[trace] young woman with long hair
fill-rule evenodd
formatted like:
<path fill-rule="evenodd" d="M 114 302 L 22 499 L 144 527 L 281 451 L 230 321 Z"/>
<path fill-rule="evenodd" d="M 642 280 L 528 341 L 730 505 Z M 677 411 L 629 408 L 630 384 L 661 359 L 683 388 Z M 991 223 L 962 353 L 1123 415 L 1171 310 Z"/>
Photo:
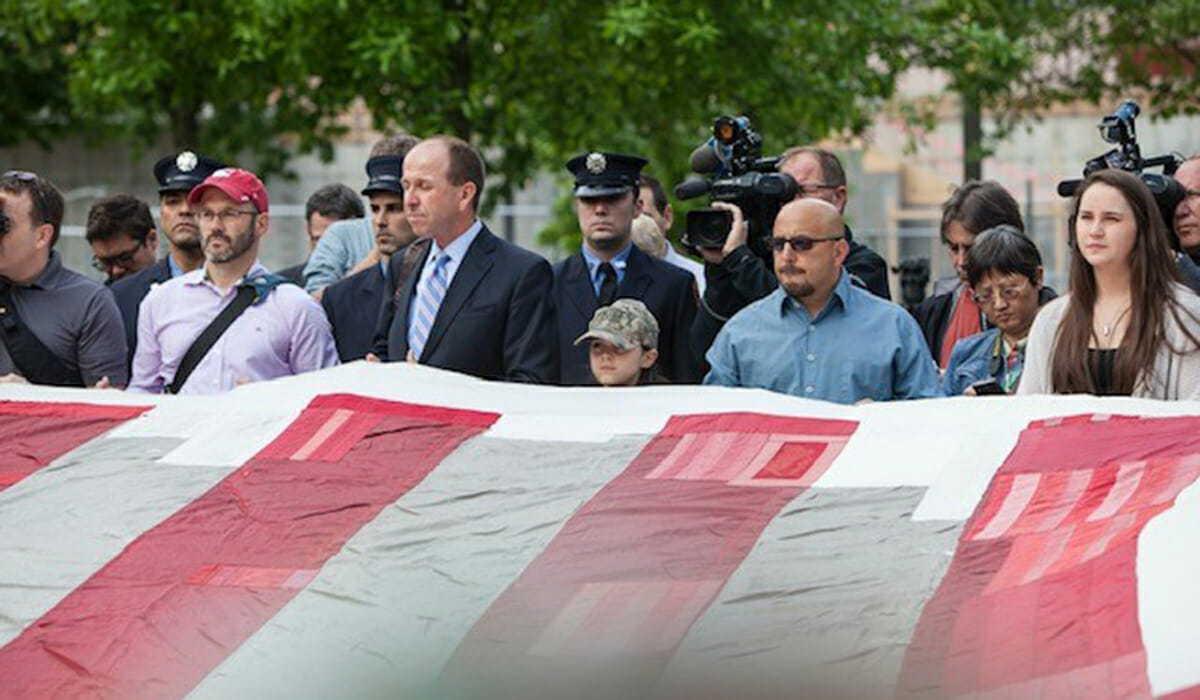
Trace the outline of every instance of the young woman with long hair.
<path fill-rule="evenodd" d="M 1200 297 L 1179 283 L 1166 226 L 1151 193 L 1135 175 L 1117 170 L 1100 170 L 1089 176 L 1080 186 L 1073 201 L 1070 223 L 1071 236 L 1070 293 L 1043 307 L 1033 324 L 1026 353 L 1025 369 L 1018 393 L 1087 393 L 1097 395 L 1127 395 L 1165 399 L 1200 399 Z"/>

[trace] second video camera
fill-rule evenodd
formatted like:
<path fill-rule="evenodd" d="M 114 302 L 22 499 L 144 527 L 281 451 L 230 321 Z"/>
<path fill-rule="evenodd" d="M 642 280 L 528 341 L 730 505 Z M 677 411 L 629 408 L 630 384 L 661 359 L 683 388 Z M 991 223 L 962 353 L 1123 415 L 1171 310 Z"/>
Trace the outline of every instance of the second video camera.
<path fill-rule="evenodd" d="M 1139 104 L 1127 99 L 1110 115 L 1103 117 L 1098 126 L 1102 138 L 1117 147 L 1087 161 L 1083 170 L 1084 177 L 1103 169 L 1118 169 L 1137 174 L 1152 193 L 1169 230 L 1174 234 L 1173 220 L 1176 207 L 1186 196 L 1186 189 L 1171 176 L 1176 170 L 1182 159 L 1174 153 L 1147 158 L 1142 158 L 1137 138 L 1135 121 L 1140 112 Z M 1067 179 L 1058 183 L 1057 192 L 1062 197 L 1073 197 L 1083 179 Z M 1162 167 L 1162 173 L 1145 172 L 1145 168 Z"/>
<path fill-rule="evenodd" d="M 676 186 L 674 192 L 678 199 L 687 200 L 708 194 L 710 201 L 728 202 L 738 206 L 743 212 L 748 228 L 748 245 L 759 255 L 769 258 L 770 253 L 766 242 L 780 208 L 796 196 L 797 184 L 790 176 L 777 172 L 779 157 L 762 158 L 762 137 L 753 129 L 748 117 L 721 116 L 714 121 L 712 138 L 693 151 L 690 162 L 692 171 L 711 178 L 688 180 Z M 713 209 L 701 209 L 688 212 L 683 242 L 690 246 L 721 249 L 730 231 L 733 218 L 729 212 Z"/>

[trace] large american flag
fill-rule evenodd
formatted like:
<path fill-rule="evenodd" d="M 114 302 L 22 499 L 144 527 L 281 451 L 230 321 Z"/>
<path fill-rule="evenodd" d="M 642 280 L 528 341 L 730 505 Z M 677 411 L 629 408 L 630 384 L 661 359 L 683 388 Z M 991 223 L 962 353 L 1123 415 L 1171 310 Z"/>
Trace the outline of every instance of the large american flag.
<path fill-rule="evenodd" d="M 489 383 L 421 367 L 358 364 L 206 397 L 137 397 L 118 393 L 11 386 L 0 389 L 0 698 L 669 697 L 1200 698 L 1200 486 L 1200 406 L 1145 401 L 1083 398 L 965 399 L 843 407 L 744 390 L 668 386 L 627 390 L 561 389 Z"/>

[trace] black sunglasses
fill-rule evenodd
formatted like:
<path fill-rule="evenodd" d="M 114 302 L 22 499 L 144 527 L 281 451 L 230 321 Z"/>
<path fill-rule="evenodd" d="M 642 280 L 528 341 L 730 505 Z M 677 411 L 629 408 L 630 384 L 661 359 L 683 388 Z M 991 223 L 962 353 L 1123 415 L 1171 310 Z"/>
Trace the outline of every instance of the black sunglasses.
<path fill-rule="evenodd" d="M 781 253 L 785 247 L 790 246 L 793 251 L 798 253 L 810 251 L 818 242 L 838 240 L 843 239 L 843 235 L 826 237 L 816 237 L 798 236 L 790 238 L 774 237 L 769 238 L 771 249 L 776 253 Z"/>

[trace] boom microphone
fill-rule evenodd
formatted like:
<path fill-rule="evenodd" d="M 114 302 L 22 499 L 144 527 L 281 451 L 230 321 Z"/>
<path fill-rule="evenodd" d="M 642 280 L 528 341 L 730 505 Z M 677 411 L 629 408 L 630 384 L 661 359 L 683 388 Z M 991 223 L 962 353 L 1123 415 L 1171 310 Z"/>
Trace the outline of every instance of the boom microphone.
<path fill-rule="evenodd" d="M 695 198 L 708 193 L 710 189 L 710 182 L 700 179 L 689 179 L 675 186 L 674 191 L 675 197 L 679 200 L 686 200 Z"/>
<path fill-rule="evenodd" d="M 700 174 L 708 174 L 716 172 L 722 167 L 722 163 L 711 142 L 706 142 L 694 150 L 690 157 L 690 166 L 693 172 Z"/>
<path fill-rule="evenodd" d="M 1060 197 L 1072 197 L 1075 193 L 1079 186 L 1084 181 L 1081 179 L 1068 179 L 1059 182 L 1057 186 L 1057 192 Z"/>

